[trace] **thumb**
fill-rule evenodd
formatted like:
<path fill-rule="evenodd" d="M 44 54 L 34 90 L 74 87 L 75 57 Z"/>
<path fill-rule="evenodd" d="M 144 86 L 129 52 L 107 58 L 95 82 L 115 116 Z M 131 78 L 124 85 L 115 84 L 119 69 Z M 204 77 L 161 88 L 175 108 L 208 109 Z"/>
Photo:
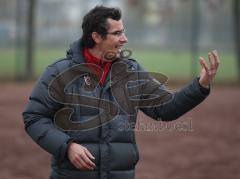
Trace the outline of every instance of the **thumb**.
<path fill-rule="evenodd" d="M 199 58 L 199 62 L 202 68 L 204 68 L 204 58 L 200 57 Z"/>

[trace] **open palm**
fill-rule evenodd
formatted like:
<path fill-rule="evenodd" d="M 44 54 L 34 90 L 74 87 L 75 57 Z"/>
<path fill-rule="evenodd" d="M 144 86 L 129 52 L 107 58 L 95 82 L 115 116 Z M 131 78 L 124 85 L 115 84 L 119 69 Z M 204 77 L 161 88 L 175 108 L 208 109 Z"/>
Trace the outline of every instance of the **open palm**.
<path fill-rule="evenodd" d="M 210 83 L 212 82 L 215 77 L 216 73 L 217 73 L 218 67 L 220 63 L 219 57 L 217 51 L 218 50 L 214 50 L 208 53 L 208 57 L 210 65 L 208 65 L 203 57 L 199 57 L 199 62 L 202 67 L 200 74 L 200 77 L 199 82 L 201 86 L 208 88 Z"/>

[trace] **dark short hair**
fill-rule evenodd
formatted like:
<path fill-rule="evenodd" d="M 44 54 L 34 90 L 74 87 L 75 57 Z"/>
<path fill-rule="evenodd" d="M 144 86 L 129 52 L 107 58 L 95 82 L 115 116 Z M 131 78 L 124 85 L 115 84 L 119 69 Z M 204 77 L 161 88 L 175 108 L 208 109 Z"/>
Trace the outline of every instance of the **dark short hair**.
<path fill-rule="evenodd" d="M 108 18 L 110 18 L 117 21 L 121 19 L 121 10 L 118 8 L 113 8 L 102 6 L 97 6 L 91 10 L 84 16 L 82 24 L 82 28 L 83 32 L 82 37 L 82 43 L 83 47 L 92 48 L 94 47 L 95 43 L 91 36 L 92 32 L 96 32 L 101 35 L 102 38 L 106 38 L 108 28 L 107 19 Z"/>

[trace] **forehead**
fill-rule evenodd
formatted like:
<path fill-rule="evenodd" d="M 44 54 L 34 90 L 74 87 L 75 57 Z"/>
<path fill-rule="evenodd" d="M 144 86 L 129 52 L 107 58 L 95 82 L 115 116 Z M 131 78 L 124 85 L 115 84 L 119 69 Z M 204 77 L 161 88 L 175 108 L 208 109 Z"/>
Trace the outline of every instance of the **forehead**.
<path fill-rule="evenodd" d="M 114 20 L 110 18 L 107 19 L 108 26 L 108 30 L 113 30 L 111 31 L 120 30 L 124 29 L 122 20 L 121 19 L 118 21 Z"/>

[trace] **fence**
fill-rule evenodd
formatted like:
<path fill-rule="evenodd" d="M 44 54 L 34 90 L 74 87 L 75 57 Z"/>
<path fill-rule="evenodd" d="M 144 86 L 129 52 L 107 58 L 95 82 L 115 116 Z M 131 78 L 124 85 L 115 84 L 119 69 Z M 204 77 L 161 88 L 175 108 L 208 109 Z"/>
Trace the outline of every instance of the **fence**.
<path fill-rule="evenodd" d="M 234 51 L 233 6 L 233 0 L 205 0 L 201 1 L 189 0 L 157 0 L 143 1 L 129 0 L 115 1 L 107 0 L 103 1 L 97 0 L 86 1 L 82 0 L 36 0 L 35 18 L 34 22 L 35 26 L 35 37 L 34 44 L 31 45 L 35 47 L 33 56 L 34 61 L 32 67 L 34 77 L 38 76 L 46 66 L 56 59 L 63 56 L 70 43 L 81 36 L 81 26 L 82 18 L 86 12 L 95 6 L 101 4 L 121 7 L 123 14 L 123 20 L 129 42 L 127 47 L 133 50 L 133 55 L 139 59 L 141 63 L 150 70 L 158 71 L 162 69 L 165 74 L 173 78 L 180 79 L 191 78 L 198 73 L 197 60 L 198 55 L 203 55 L 205 58 L 208 51 L 216 48 L 220 53 L 222 62 L 219 75 L 218 80 L 223 81 L 237 81 L 237 72 L 236 61 Z M 26 52 L 27 42 L 29 35 L 27 26 L 29 22 L 28 10 L 29 4 L 29 0 L 0 0 L 0 50 L 1 54 L 0 69 L 0 79 L 8 78 L 24 79 L 26 72 L 30 70 L 31 66 L 27 65 L 28 54 Z"/>

